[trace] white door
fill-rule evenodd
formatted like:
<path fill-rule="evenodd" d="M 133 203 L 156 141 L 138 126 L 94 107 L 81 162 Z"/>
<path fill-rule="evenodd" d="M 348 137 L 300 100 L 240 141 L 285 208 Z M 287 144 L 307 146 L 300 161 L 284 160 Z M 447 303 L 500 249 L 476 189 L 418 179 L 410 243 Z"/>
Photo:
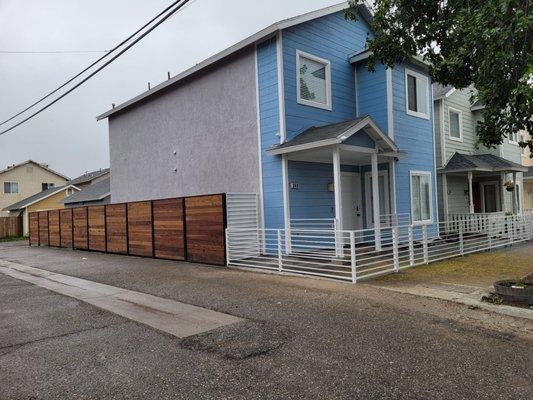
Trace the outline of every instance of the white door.
<path fill-rule="evenodd" d="M 361 188 L 360 174 L 356 173 L 343 172 L 341 176 L 341 188 L 342 204 L 343 230 L 358 230 L 363 229 L 362 218 L 362 211 Z"/>

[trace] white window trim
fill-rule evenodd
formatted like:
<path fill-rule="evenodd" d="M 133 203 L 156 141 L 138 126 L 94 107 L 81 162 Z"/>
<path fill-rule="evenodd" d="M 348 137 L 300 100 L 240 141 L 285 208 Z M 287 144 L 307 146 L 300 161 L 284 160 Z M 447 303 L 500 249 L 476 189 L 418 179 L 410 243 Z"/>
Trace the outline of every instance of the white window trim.
<path fill-rule="evenodd" d="M 517 138 L 516 142 L 515 140 L 512 140 L 512 135 L 510 135 L 509 139 L 508 137 L 508 141 L 510 144 L 517 145 L 518 147 L 518 134 L 517 132 L 513 133 L 516 135 L 516 140 Z"/>
<path fill-rule="evenodd" d="M 429 89 L 430 91 L 429 78 L 424 75 L 407 68 L 405 68 L 405 95 L 406 113 L 409 115 L 420 118 L 429 120 L 430 100 L 429 102 L 430 96 Z M 408 92 L 408 81 L 407 76 L 409 75 L 414 76 L 416 79 L 425 80 L 426 84 L 426 88 L 427 92 L 426 97 L 427 102 L 426 107 L 427 113 L 416 112 L 409 109 Z"/>
<path fill-rule="evenodd" d="M 373 211 L 370 206 L 371 202 L 372 187 L 370 181 L 372 175 L 372 171 L 366 171 L 365 174 L 365 220 L 368 228 L 369 227 L 373 226 L 372 217 L 373 219 Z M 384 183 L 385 187 L 385 209 L 388 215 L 391 213 L 390 208 L 390 186 L 388 170 L 378 170 L 378 180 L 380 176 L 385 176 L 385 181 Z"/>
<path fill-rule="evenodd" d="M 3 194 L 10 195 L 15 195 L 19 194 L 19 183 L 16 181 L 5 181 L 3 186 L 2 188 Z M 10 184 L 10 187 L 12 184 L 16 184 L 17 186 L 17 192 L 12 192 L 6 193 L 5 190 L 5 185 L 6 183 Z"/>
<path fill-rule="evenodd" d="M 433 223 L 434 214 L 433 213 L 433 186 L 432 175 L 430 171 L 421 171 L 411 170 L 410 173 L 409 187 L 410 195 L 411 217 L 412 221 L 412 225 L 428 225 Z M 430 211 L 430 218 L 426 220 L 414 221 L 414 209 L 412 191 L 413 187 L 412 186 L 412 180 L 413 176 L 429 176 L 429 189 Z"/>
<path fill-rule="evenodd" d="M 299 50 L 296 50 L 296 75 L 297 97 L 297 103 L 308 106 L 324 109 L 330 111 L 332 110 L 331 80 L 331 62 L 327 60 Z M 300 60 L 301 56 L 306 58 L 326 65 L 326 96 L 327 102 L 325 104 L 318 102 L 302 99 L 300 96 L 300 79 L 299 75 L 300 67 Z"/>
<path fill-rule="evenodd" d="M 459 142 L 463 142 L 463 118 L 462 111 L 452 107 L 448 107 L 448 135 L 450 139 L 451 140 Z M 451 134 L 451 114 L 452 112 L 457 113 L 459 116 L 459 138 L 453 137 Z"/>

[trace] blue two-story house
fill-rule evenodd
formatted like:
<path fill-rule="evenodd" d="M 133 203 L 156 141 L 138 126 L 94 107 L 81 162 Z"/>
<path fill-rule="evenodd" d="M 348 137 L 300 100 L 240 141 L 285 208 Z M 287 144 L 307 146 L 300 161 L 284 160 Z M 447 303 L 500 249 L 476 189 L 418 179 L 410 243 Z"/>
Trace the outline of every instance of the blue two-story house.
<path fill-rule="evenodd" d="M 425 64 L 416 59 L 390 69 L 380 65 L 372 73 L 365 68 L 369 53 L 366 49 L 372 15 L 364 5 L 360 6 L 358 21 L 346 20 L 342 11 L 348 5 L 344 3 L 276 23 L 169 80 L 99 116 L 109 120 L 112 202 L 215 193 L 256 193 L 259 199 L 260 224 L 264 229 L 335 224 L 338 230 L 380 229 L 385 224 L 396 223 L 429 224 L 437 222 L 435 155 L 431 83 Z M 377 232 L 375 245 L 379 246 L 380 236 Z"/>

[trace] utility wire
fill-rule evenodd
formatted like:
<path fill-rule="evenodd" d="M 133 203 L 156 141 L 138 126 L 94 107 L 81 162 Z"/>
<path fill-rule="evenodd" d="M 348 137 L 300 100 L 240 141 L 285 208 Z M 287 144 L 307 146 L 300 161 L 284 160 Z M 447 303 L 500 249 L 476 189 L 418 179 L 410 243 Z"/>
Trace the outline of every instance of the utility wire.
<path fill-rule="evenodd" d="M 27 111 L 51 96 L 83 74 L 128 42 L 135 36 L 144 29 L 183 0 L 176 0 L 169 6 L 123 41 L 87 67 L 55 89 L 44 96 L 27 107 L 6 120 L 0 123 L 1 126 L 14 119 Z M 171 15 L 190 0 L 187 0 L 169 15 Z M 9 131 L 20 124 L 18 124 L 8 130 Z M 32 117 L 42 111 L 41 109 L 38 113 L 32 115 Z M 8 131 L 2 131 L 0 135 L 6 132 Z M 22 121 L 26 122 L 29 118 Z"/>
<path fill-rule="evenodd" d="M 78 51 L 74 50 L 62 50 L 40 51 L 18 51 L 0 50 L 0 54 L 74 54 L 97 53 L 106 53 L 110 51 L 108 50 L 82 50 Z"/>

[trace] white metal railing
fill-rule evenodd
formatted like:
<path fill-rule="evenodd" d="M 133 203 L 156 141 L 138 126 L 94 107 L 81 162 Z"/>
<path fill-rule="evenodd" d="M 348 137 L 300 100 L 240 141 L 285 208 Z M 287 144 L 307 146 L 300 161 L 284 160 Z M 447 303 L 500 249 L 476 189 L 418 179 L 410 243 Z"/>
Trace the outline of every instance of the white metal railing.
<path fill-rule="evenodd" d="M 398 214 L 382 214 L 380 217 L 380 222 L 381 226 L 396 226 L 411 225 L 411 217 L 410 213 L 400 213 Z"/>
<path fill-rule="evenodd" d="M 496 219 L 505 216 L 505 212 L 495 212 L 493 213 L 454 213 L 448 215 L 448 226 L 452 229 L 457 229 L 461 225 L 465 232 L 479 232 L 487 229 L 486 224 L 490 223 Z"/>
<path fill-rule="evenodd" d="M 290 222 L 291 229 L 325 229 L 327 230 L 336 229 L 338 225 L 336 218 L 315 218 L 313 219 L 291 219 Z"/>
<path fill-rule="evenodd" d="M 487 217 L 480 225 L 485 229 L 473 231 L 466 227 L 467 223 L 456 223 L 454 228 L 445 222 L 426 225 L 406 225 L 389 227 L 389 236 L 382 236 L 382 247 L 378 252 L 374 246 L 375 234 L 374 229 L 368 229 L 355 231 L 314 229 L 260 229 L 230 228 L 226 229 L 227 262 L 229 266 L 270 270 L 275 272 L 317 276 L 343 280 L 352 282 L 398 271 L 402 269 L 467 254 L 511 245 L 533 239 L 533 215 Z"/>

